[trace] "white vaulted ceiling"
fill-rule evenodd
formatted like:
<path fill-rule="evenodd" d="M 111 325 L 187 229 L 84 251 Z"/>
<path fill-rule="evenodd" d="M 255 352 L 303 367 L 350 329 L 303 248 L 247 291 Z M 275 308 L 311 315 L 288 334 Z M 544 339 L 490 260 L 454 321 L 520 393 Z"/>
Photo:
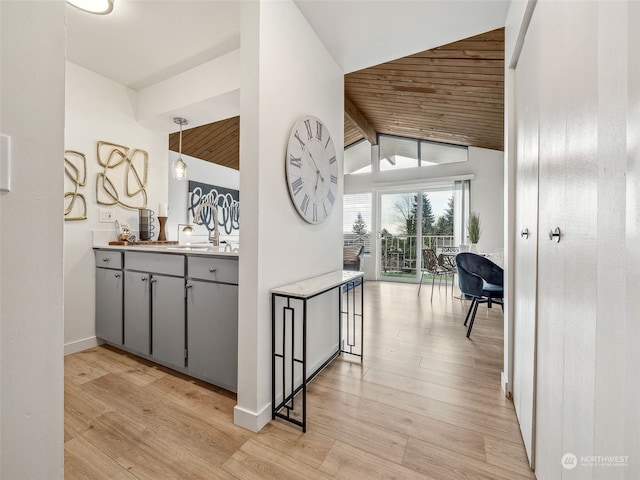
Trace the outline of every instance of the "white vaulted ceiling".
<path fill-rule="evenodd" d="M 91 15 L 67 5 L 67 53 L 70 61 L 133 89 L 139 90 L 220 56 L 240 47 L 240 0 L 114 0 L 114 11 L 107 16 Z M 347 73 L 422 51 L 504 26 L 509 0 L 295 0 L 298 6 L 336 61 Z"/>

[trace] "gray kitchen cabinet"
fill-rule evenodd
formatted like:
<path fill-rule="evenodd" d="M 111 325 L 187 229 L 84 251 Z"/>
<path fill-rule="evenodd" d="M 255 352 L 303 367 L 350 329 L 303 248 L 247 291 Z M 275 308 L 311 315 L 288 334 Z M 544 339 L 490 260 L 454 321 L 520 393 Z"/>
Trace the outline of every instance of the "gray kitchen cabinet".
<path fill-rule="evenodd" d="M 189 278 L 187 300 L 188 322 L 188 371 L 196 377 L 232 391 L 236 391 L 237 385 L 237 350 L 238 286 L 229 284 L 217 283 Z"/>
<path fill-rule="evenodd" d="M 123 287 L 122 256 L 121 252 L 111 252 L 98 250 L 95 255 L 96 261 L 96 297 L 95 320 L 96 336 L 114 345 L 123 345 Z"/>
<path fill-rule="evenodd" d="M 128 252 L 125 255 L 126 283 L 125 302 L 125 326 L 124 345 L 131 350 L 147 355 L 164 364 L 183 368 L 185 364 L 185 303 L 184 256 L 168 254 Z"/>
<path fill-rule="evenodd" d="M 97 336 L 116 346 L 191 376 L 232 391 L 237 390 L 238 257 L 193 255 L 125 250 L 121 251 L 96 249 L 96 311 L 96 326 Z"/>
<path fill-rule="evenodd" d="M 124 346 L 134 351 L 146 355 L 150 355 L 151 351 L 151 310 L 149 282 L 152 276 L 148 273 L 142 272 L 125 271 L 125 284 L 126 286 L 124 298 Z"/>
<path fill-rule="evenodd" d="M 184 277 L 174 277 L 153 274 L 151 281 L 151 295 L 152 357 L 167 364 L 181 367 L 185 367 L 185 282 Z"/>

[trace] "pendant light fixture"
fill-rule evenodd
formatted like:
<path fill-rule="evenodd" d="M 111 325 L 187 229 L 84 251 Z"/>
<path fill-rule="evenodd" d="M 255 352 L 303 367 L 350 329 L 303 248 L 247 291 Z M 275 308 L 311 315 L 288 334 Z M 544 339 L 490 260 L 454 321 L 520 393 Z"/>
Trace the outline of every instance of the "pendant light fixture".
<path fill-rule="evenodd" d="M 186 179 L 187 175 L 187 167 L 186 163 L 182 160 L 181 156 L 182 150 L 182 126 L 188 124 L 188 121 L 186 119 L 179 117 L 174 118 L 174 122 L 180 125 L 179 142 L 179 155 L 177 160 L 173 162 L 172 167 L 172 174 L 173 178 L 178 180 L 182 180 Z"/>

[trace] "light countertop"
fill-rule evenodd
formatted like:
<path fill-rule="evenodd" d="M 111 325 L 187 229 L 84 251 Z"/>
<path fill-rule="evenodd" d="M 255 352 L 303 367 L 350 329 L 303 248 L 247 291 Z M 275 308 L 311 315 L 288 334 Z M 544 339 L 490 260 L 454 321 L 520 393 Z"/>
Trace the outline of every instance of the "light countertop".
<path fill-rule="evenodd" d="M 326 274 L 285 285 L 270 290 L 274 294 L 299 298 L 309 298 L 349 282 L 353 282 L 360 278 L 364 278 L 364 273 L 359 271 L 349 271 L 337 270 Z"/>
<path fill-rule="evenodd" d="M 103 245 L 97 244 L 92 247 L 95 249 L 131 251 L 154 253 L 187 254 L 190 255 L 201 255 L 205 256 L 209 255 L 239 257 L 239 249 L 237 245 L 227 244 L 215 247 L 213 246 L 199 245 L 109 245 L 107 244 Z"/>

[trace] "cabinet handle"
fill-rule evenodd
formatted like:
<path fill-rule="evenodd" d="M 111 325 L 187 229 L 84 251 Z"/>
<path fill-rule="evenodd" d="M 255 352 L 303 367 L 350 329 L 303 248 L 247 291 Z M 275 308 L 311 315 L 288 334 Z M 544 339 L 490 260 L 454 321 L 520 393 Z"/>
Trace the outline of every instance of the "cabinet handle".
<path fill-rule="evenodd" d="M 120 273 L 116 273 L 114 274 L 115 278 L 120 278 L 121 274 L 120 276 Z"/>
<path fill-rule="evenodd" d="M 143 276 L 141 277 L 141 281 L 147 281 L 148 279 L 147 277 Z"/>
<path fill-rule="evenodd" d="M 152 284 L 156 282 L 158 280 L 154 278 L 153 277 L 150 281 L 151 284 L 152 282 Z"/>
<path fill-rule="evenodd" d="M 187 284 L 186 283 L 185 288 L 188 289 L 192 288 L 192 285 L 191 284 Z"/>
<path fill-rule="evenodd" d="M 559 227 L 557 227 L 554 229 L 549 231 L 549 239 L 553 241 L 554 240 L 558 243 L 560 242 L 561 236 L 561 231 Z"/>
<path fill-rule="evenodd" d="M 101 260 L 104 262 L 108 262 L 109 260 L 110 259 L 106 257 Z"/>
<path fill-rule="evenodd" d="M 210 267 L 209 270 L 210 273 L 214 273 L 216 270 L 216 268 L 214 267 Z"/>
<path fill-rule="evenodd" d="M 529 235 L 529 231 L 528 228 L 524 228 L 521 232 L 521 238 L 528 239 Z"/>

